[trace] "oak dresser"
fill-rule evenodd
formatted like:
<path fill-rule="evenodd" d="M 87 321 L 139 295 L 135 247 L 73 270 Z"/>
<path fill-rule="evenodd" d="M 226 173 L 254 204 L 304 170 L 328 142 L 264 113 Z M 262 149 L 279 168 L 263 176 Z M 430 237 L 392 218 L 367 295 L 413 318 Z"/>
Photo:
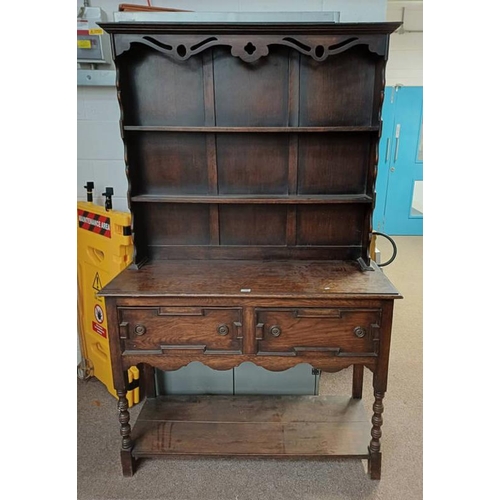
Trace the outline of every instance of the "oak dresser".
<path fill-rule="evenodd" d="M 386 391 L 394 299 L 402 297 L 370 257 L 371 228 L 389 36 L 400 23 L 337 24 L 326 23 L 194 23 L 123 22 L 101 24 L 111 36 L 117 79 L 134 245 L 134 263 L 99 292 L 106 300 L 115 389 L 119 396 L 122 474 L 132 476 L 136 460 L 143 457 L 210 456 L 352 458 L 368 458 L 370 478 L 380 479 L 383 398 Z M 175 370 L 196 360 L 221 371 L 248 361 L 277 372 L 302 363 L 333 373 L 353 365 L 352 395 L 340 396 L 156 396 L 154 386 L 154 369 Z M 147 399 L 132 430 L 125 392 L 131 387 L 125 372 L 133 365 L 140 366 Z M 361 402 L 364 368 L 373 373 L 374 405 L 370 423 Z"/>

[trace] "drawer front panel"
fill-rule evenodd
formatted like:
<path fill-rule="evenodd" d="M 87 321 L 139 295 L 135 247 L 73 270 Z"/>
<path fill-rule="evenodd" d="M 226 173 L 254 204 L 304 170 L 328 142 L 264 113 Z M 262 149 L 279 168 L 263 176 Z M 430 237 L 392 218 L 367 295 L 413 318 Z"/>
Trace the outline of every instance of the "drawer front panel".
<path fill-rule="evenodd" d="M 379 347 L 379 328 L 381 311 L 377 309 L 319 308 L 299 308 L 289 309 L 278 308 L 274 309 L 256 309 L 256 323 L 257 355 L 303 356 L 377 356 Z"/>
<path fill-rule="evenodd" d="M 145 308 L 119 308 L 120 336 L 122 349 L 125 354 L 138 351 L 142 354 L 196 353 L 213 354 L 242 354 L 242 308 L 178 307 L 147 307 Z"/>

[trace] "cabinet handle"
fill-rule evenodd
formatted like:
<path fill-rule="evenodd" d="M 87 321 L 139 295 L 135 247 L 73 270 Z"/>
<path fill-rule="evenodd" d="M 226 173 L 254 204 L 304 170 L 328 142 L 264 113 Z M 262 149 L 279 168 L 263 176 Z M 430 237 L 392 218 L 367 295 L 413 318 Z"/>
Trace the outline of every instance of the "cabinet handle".
<path fill-rule="evenodd" d="M 395 137 L 396 141 L 394 158 L 394 162 L 396 162 L 398 158 L 399 148 L 400 133 L 401 125 L 397 123 Z"/>
<path fill-rule="evenodd" d="M 222 336 L 224 336 L 228 334 L 229 332 L 229 328 L 227 325 L 223 324 L 223 325 L 218 326 L 217 331 L 218 334 Z"/>
<path fill-rule="evenodd" d="M 134 331 L 136 335 L 140 336 L 146 333 L 146 327 L 143 325 L 138 324 L 138 325 L 135 326 Z"/>
<path fill-rule="evenodd" d="M 360 326 L 358 326 L 354 328 L 354 334 L 359 338 L 363 338 L 366 334 L 366 330 Z"/>
<path fill-rule="evenodd" d="M 387 138 L 386 150 L 386 154 L 385 158 L 386 164 L 389 161 L 390 157 L 390 138 Z"/>
<path fill-rule="evenodd" d="M 278 325 L 275 325 L 271 326 L 269 331 L 271 335 L 272 335 L 275 337 L 279 337 L 281 334 L 281 329 Z"/>

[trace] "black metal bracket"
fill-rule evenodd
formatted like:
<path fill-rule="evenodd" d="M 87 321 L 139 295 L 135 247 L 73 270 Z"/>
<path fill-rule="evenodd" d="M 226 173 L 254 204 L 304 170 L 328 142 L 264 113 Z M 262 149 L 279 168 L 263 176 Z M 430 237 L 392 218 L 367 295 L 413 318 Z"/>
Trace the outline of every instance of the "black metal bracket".
<path fill-rule="evenodd" d="M 105 207 L 106 211 L 111 210 L 112 208 L 112 197 L 114 193 L 114 191 L 112 187 L 105 187 L 105 192 L 101 194 L 106 197 L 105 198 Z"/>
<path fill-rule="evenodd" d="M 87 191 L 87 202 L 93 202 L 93 196 L 94 182 L 92 181 L 87 181 L 86 185 L 84 186 L 83 186 Z"/>
<path fill-rule="evenodd" d="M 128 382 L 126 391 L 130 391 L 133 390 L 139 387 L 140 385 L 140 379 L 138 378 L 139 379 L 135 379 L 131 382 Z"/>
<path fill-rule="evenodd" d="M 360 257 L 357 260 L 358 264 L 360 265 L 361 271 L 374 271 L 374 268 L 371 266 L 366 264 L 364 260 Z"/>

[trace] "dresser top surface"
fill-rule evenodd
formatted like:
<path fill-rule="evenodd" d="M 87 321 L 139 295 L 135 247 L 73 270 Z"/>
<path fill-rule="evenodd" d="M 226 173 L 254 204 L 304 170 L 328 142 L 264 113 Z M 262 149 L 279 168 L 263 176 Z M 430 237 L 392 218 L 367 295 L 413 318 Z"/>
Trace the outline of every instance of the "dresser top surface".
<path fill-rule="evenodd" d="M 350 261 L 299 261 L 195 260 L 165 260 L 150 262 L 139 270 L 128 269 L 124 271 L 103 288 L 99 294 L 103 296 L 130 297 L 235 297 L 266 298 L 401 298 L 401 295 L 379 268 L 375 267 L 374 271 L 361 271 L 357 263 Z"/>

